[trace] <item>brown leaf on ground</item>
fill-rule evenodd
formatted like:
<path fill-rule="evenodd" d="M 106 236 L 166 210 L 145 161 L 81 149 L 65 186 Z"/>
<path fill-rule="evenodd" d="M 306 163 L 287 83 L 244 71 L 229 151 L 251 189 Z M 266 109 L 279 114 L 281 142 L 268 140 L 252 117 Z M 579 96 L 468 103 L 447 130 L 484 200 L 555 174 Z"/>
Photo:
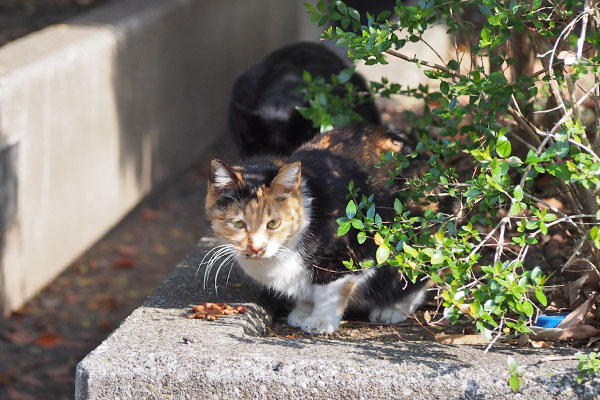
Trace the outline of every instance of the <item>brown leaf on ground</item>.
<path fill-rule="evenodd" d="M 595 343 L 599 341 L 600 341 L 600 335 L 596 336 L 594 336 L 590 338 L 586 346 L 589 347 L 593 345 Z"/>
<path fill-rule="evenodd" d="M 580 295 L 582 287 L 589 277 L 589 273 L 584 274 L 576 280 L 567 282 L 567 286 L 569 301 L 569 306 L 574 308 L 575 303 L 581 300 Z"/>
<path fill-rule="evenodd" d="M 41 335 L 36 339 L 36 343 L 41 347 L 44 348 L 56 347 L 57 346 L 61 343 L 62 339 L 61 335 L 57 333 L 53 332 L 48 332 Z"/>
<path fill-rule="evenodd" d="M 435 336 L 435 341 L 442 344 L 453 344 L 466 345 L 483 344 L 487 344 L 488 342 L 482 335 L 476 334 L 471 335 L 457 334 L 440 334 Z"/>
<path fill-rule="evenodd" d="M 585 340 L 597 335 L 600 334 L 600 330 L 592 326 L 588 325 L 577 325 L 564 329 L 558 340 L 572 340 L 574 341 Z"/>
<path fill-rule="evenodd" d="M 552 347 L 547 343 L 543 341 L 532 341 L 530 342 L 532 346 L 532 347 L 537 348 L 543 348 Z"/>
<path fill-rule="evenodd" d="M 592 302 L 594 302 L 598 293 L 592 292 L 586 301 L 568 315 L 566 316 L 564 320 L 560 322 L 557 326 L 557 328 L 568 328 L 583 323 L 591 306 Z"/>
<path fill-rule="evenodd" d="M 578 325 L 563 329 L 561 328 L 539 328 L 533 327 L 534 334 L 530 335 L 531 340 L 542 341 L 576 341 L 585 340 L 597 335 L 600 334 L 600 330 L 590 325 L 582 324 Z"/>
<path fill-rule="evenodd" d="M 117 259 L 115 263 L 115 267 L 118 269 L 130 269 L 134 267 L 135 265 L 134 260 L 128 257 L 121 257 Z"/>

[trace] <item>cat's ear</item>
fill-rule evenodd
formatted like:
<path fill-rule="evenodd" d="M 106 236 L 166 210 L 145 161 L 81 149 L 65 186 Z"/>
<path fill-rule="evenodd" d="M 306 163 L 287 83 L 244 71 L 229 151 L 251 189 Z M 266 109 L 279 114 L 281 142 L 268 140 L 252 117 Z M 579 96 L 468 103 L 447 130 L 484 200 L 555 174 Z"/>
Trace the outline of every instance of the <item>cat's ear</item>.
<path fill-rule="evenodd" d="M 236 187 L 240 185 L 243 181 L 241 174 L 235 171 L 225 163 L 220 160 L 216 159 L 211 161 L 210 168 L 210 175 L 209 177 L 210 187 L 216 189 L 220 189 L 228 186 L 232 186 Z"/>
<path fill-rule="evenodd" d="M 276 175 L 271 184 L 272 186 L 286 191 L 290 191 L 298 189 L 300 185 L 301 181 L 301 163 L 300 161 L 289 164 L 287 164 L 280 168 L 277 175 Z"/>

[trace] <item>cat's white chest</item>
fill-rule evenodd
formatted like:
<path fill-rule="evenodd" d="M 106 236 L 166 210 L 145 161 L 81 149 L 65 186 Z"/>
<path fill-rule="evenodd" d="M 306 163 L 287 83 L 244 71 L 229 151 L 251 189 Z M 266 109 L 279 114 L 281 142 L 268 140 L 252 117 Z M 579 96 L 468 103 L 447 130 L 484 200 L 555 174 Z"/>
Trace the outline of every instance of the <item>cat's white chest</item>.
<path fill-rule="evenodd" d="M 310 298 L 312 294 L 311 276 L 308 270 L 304 265 L 303 261 L 299 254 L 294 251 L 284 256 L 273 257 L 266 259 L 256 259 L 241 257 L 237 260 L 244 271 L 255 280 L 271 288 L 280 293 L 299 300 Z"/>

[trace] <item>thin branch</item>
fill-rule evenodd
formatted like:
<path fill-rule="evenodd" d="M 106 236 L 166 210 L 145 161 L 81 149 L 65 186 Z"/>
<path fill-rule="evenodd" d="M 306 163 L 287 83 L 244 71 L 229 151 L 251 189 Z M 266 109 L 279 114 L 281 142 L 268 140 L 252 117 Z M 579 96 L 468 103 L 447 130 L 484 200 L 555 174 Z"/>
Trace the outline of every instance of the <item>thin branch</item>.
<path fill-rule="evenodd" d="M 584 5 L 584 12 L 582 24 L 580 37 L 578 38 L 577 45 L 577 59 L 579 60 L 582 56 L 583 45 L 584 45 L 586 35 L 586 31 L 588 23 L 588 18 L 591 11 L 590 8 L 589 0 L 585 0 Z"/>
<path fill-rule="evenodd" d="M 444 66 L 426 61 L 417 59 L 416 56 L 412 58 L 398 52 L 390 49 L 386 51 L 386 53 L 401 59 L 409 62 L 418 63 L 428 67 L 436 69 L 449 74 L 459 79 L 464 76 Z"/>
<path fill-rule="evenodd" d="M 570 257 L 561 269 L 561 273 L 573 263 L 577 257 L 577 255 L 583 246 L 586 242 L 585 236 L 586 238 L 587 234 L 587 232 L 580 241 Z"/>
<path fill-rule="evenodd" d="M 548 208 L 552 211 L 560 215 L 567 221 L 571 223 L 577 228 L 580 233 L 584 233 L 583 232 L 572 219 L 573 218 L 569 216 L 557 208 L 551 205 L 543 200 L 524 192 L 524 196 L 529 198 L 537 202 L 542 204 Z"/>
<path fill-rule="evenodd" d="M 537 136 L 534 127 L 531 126 L 530 122 L 525 119 L 519 112 L 509 105 L 508 110 L 509 114 L 514 118 L 517 123 L 529 136 L 538 147 L 541 142 Z"/>

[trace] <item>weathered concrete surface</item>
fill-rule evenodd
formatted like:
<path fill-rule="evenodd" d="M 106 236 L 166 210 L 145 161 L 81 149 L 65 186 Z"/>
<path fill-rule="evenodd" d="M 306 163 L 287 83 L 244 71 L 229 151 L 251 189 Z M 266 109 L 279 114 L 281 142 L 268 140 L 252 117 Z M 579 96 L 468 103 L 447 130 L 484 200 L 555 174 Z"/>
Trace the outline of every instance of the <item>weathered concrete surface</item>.
<path fill-rule="evenodd" d="M 214 241 L 205 238 L 159 287 L 143 306 L 137 310 L 101 345 L 80 362 L 77 369 L 76 399 L 148 398 L 153 399 L 240 398 L 245 399 L 322 398 L 326 399 L 369 398 L 451 399 L 468 398 L 502 399 L 507 398 L 598 398 L 600 391 L 600 379 L 580 385 L 575 382 L 577 361 L 569 360 L 538 363 L 545 357 L 573 355 L 573 350 L 521 350 L 498 346 L 486 355 L 481 347 L 447 346 L 429 343 L 386 343 L 363 341 L 284 339 L 261 337 L 271 317 L 257 302 L 257 290 L 235 266 L 229 281 L 243 284 L 239 289 L 224 288 L 228 269 L 224 267 L 219 276 L 220 298 L 215 295 L 212 273 L 206 291 L 202 290 L 203 270 L 196 275 L 197 267 L 206 251 L 214 245 Z M 231 304 L 245 304 L 250 313 L 221 318 L 215 322 L 183 318 L 190 306 L 204 301 L 225 301 Z M 506 360 L 509 353 L 527 370 L 520 394 L 514 395 L 507 384 L 508 370 Z"/>
<path fill-rule="evenodd" d="M 225 131 L 227 106 L 234 78 L 245 68 L 279 46 L 297 40 L 301 30 L 299 26 L 305 18 L 300 1 L 258 0 L 128 0 L 115 3 L 67 23 L 42 30 L 0 48 L 0 314 L 16 309 L 113 225 L 158 183 L 188 167 L 206 147 Z"/>

